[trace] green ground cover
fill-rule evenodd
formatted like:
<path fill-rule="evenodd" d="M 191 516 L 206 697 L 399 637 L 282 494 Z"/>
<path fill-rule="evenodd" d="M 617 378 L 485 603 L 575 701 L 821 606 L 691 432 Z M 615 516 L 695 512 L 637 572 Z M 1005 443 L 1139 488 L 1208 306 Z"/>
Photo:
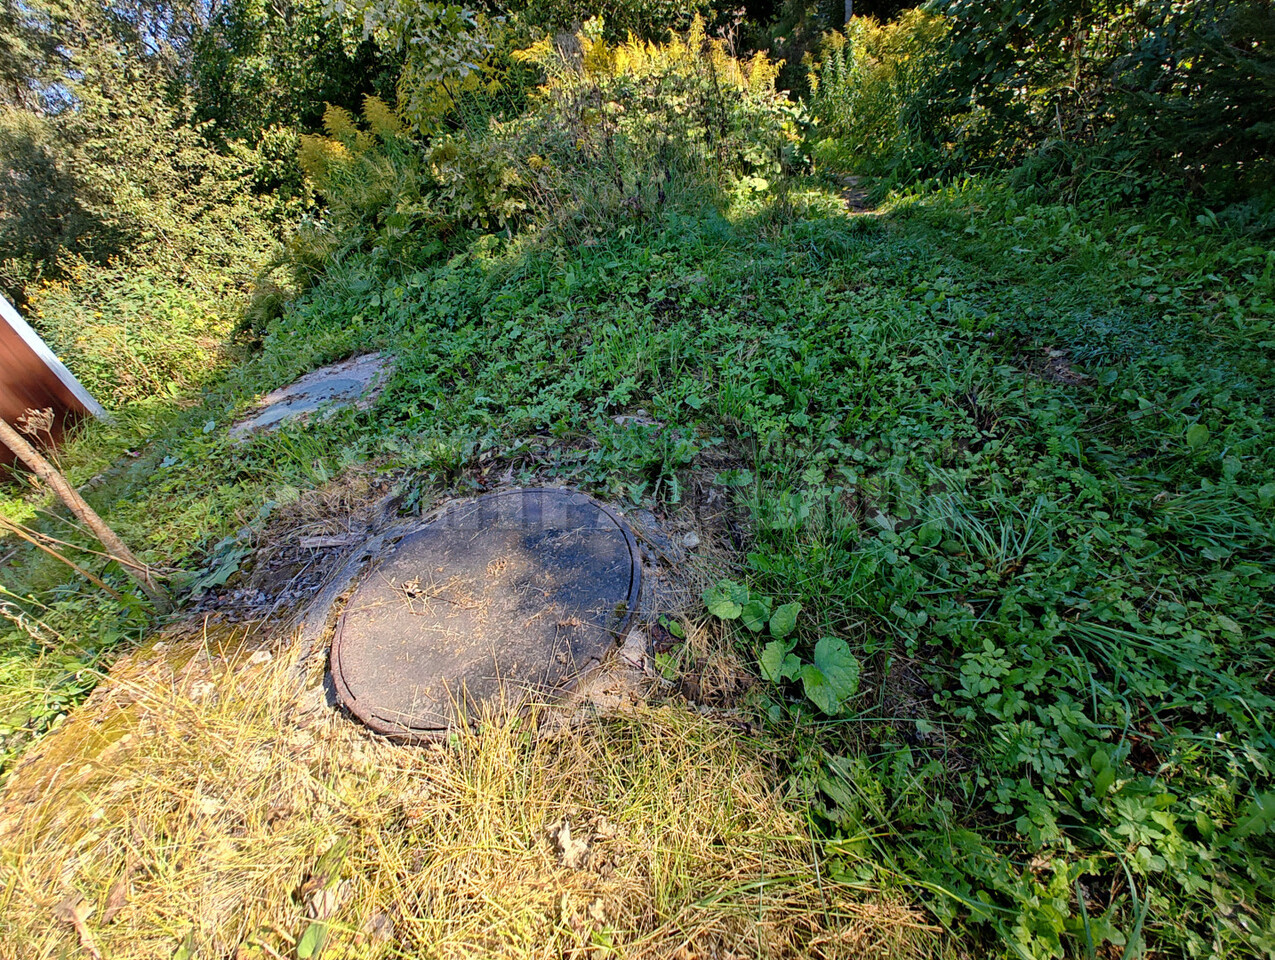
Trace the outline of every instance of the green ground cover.
<path fill-rule="evenodd" d="M 1178 207 L 1146 211 L 1037 205 L 1002 185 L 977 182 L 892 195 L 875 213 L 848 216 L 835 188 L 796 184 L 781 203 L 751 193 L 725 210 L 671 212 L 579 246 L 546 239 L 486 240 L 434 267 L 409 268 L 349 255 L 270 327 L 259 354 L 183 411 L 98 496 L 109 517 L 143 552 L 195 574 L 234 568 L 237 534 L 277 504 L 360 463 L 414 479 L 406 504 L 466 488 L 469 464 L 495 459 L 518 481 L 554 479 L 623 503 L 675 501 L 688 468 L 717 447 L 750 464 L 728 476 L 754 521 L 733 580 L 772 604 L 800 604 L 794 629 L 731 620 L 734 641 L 758 658 L 771 638 L 796 660 L 768 667 L 767 723 L 801 731 L 789 790 L 826 838 L 831 881 L 907 891 L 969 936 L 1018 955 L 1265 955 L 1275 950 L 1271 698 L 1275 471 L 1270 406 L 1275 387 L 1275 254 L 1232 228 Z M 51 630 L 74 621 L 80 647 L 51 646 L 33 668 L 31 640 L 13 632 L 3 646 L 9 727 L 40 727 L 89 683 L 98 650 L 142 629 L 67 584 L 45 616 Z M 370 349 L 390 350 L 399 365 L 376 406 L 231 446 L 225 428 L 253 397 L 325 362 Z M 83 442 L 84 471 L 137 442 L 122 427 Z M 805 663 L 845 682 L 831 696 L 799 671 Z M 618 426 L 613 417 L 641 408 L 659 424 Z M 840 667 L 830 664 L 825 637 L 839 640 Z"/>
<path fill-rule="evenodd" d="M 0 285 L 114 415 L 61 448 L 61 465 L 122 536 L 164 575 L 192 618 L 200 592 L 242 583 L 280 513 L 353 477 L 385 479 L 407 513 L 494 482 L 575 485 L 622 507 L 671 508 L 709 476 L 731 492 L 730 572 L 683 615 L 688 636 L 723 643 L 754 672 L 750 758 L 782 785 L 784 811 L 760 772 L 746 791 L 767 825 L 801 817 L 817 853 L 814 884 L 790 858 L 807 933 L 781 942 L 812 945 L 840 923 L 821 897 L 834 886 L 881 929 L 919 909 L 948 932 L 908 928 L 882 955 L 1141 957 L 1275 957 L 1275 742 L 1271 727 L 1275 638 L 1275 264 L 1269 115 L 1275 3 L 1173 3 L 861 3 L 841 34 L 843 6 L 789 0 L 715 12 L 696 3 L 612 3 L 606 22 L 565 0 L 477 8 L 397 2 L 102 6 L 33 1 L 0 13 L 0 46 L 15 53 L 0 90 Z M 0 513 L 57 538 L 123 595 L 119 601 L 9 536 L 0 545 L 0 775 L 91 692 L 113 660 L 154 635 L 157 619 L 87 534 L 20 478 L 0 490 Z M 395 357 L 394 373 L 374 405 L 231 443 L 227 428 L 264 394 L 321 365 L 373 349 Z M 272 952 L 305 912 L 282 878 L 338 820 L 319 807 L 298 812 L 304 844 L 275 843 Z M 186 881 L 176 866 L 153 891 L 137 930 L 105 930 L 143 957 L 152 942 L 197 942 L 165 927 Z M 185 860 L 200 824 L 150 798 L 152 877 Z M 0 906 L 62 871 L 57 843 L 28 823 L 43 867 L 2 864 Z M 290 765 L 272 724 L 227 702 L 215 729 L 247 729 Z M 239 860 L 211 857 L 198 913 L 241 884 Z M 547 810 L 597 770 L 567 763 L 536 797 Z M 410 829 L 397 852 L 366 860 L 411 888 Z M 533 824 L 512 832 L 538 870 L 556 868 Z M 544 742 L 510 741 L 509 769 L 539 769 Z M 9 929 L 30 939 L 49 918 L 35 896 Z M 579 943 L 565 908 L 526 927 Z M 626 935 L 676 938 L 660 918 L 632 913 Z M 676 879 L 724 866 L 709 837 Z M 202 760 L 169 792 L 199 807 Z M 530 892 L 501 915 L 516 927 L 540 906 Z M 116 778 L 157 777 L 158 747 Z M 739 884 L 768 883 L 763 843 Z M 414 905 L 417 942 L 444 952 Z M 488 927 L 453 890 L 461 926 Z M 69 926 L 44 939 L 47 957 L 72 942 Z M 87 872 L 100 887 L 115 868 L 104 855 Z M 82 823 L 57 840 L 79 858 Z M 689 728 L 712 740 L 724 731 L 697 716 Z M 699 795 L 722 793 L 700 763 Z M 633 719 L 648 743 L 665 727 Z"/>

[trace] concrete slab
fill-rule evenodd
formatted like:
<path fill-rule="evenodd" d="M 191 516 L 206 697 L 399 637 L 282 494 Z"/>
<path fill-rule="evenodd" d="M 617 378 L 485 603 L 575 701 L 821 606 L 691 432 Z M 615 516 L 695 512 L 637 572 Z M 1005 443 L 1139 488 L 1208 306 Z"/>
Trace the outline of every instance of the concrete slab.
<path fill-rule="evenodd" d="M 383 388 L 392 367 L 392 359 L 381 353 L 370 353 L 312 371 L 293 383 L 267 394 L 259 403 L 255 412 L 232 425 L 228 433 L 233 440 L 240 441 L 254 433 L 272 429 L 284 421 L 308 417 L 320 412 L 326 413 L 349 406 L 364 409 L 372 404 Z"/>

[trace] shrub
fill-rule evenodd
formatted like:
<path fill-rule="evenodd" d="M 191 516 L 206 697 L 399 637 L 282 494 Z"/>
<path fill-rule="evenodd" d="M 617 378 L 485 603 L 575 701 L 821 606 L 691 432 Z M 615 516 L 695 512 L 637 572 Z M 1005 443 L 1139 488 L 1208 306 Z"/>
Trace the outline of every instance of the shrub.
<path fill-rule="evenodd" d="M 211 288 L 202 289 L 168 273 L 163 265 L 116 262 L 101 266 L 76 257 L 65 279 L 42 282 L 30 295 L 31 317 L 45 337 L 91 393 L 104 403 L 128 403 L 156 395 L 170 397 L 206 380 L 216 367 L 221 347 L 233 324 L 237 307 L 245 301 L 235 283 L 219 283 L 221 298 Z"/>
<path fill-rule="evenodd" d="M 455 244 L 475 230 L 489 232 L 508 228 L 525 206 L 508 155 L 464 136 L 441 134 L 426 142 L 408 136 L 390 106 L 373 96 L 366 100 L 363 127 L 347 111 L 330 107 L 325 115 L 326 136 L 301 136 L 298 161 L 328 204 L 323 222 L 303 227 L 289 244 L 288 258 L 295 266 L 298 280 L 312 279 L 332 253 L 359 251 L 400 263 L 420 265 L 457 248 Z M 306 258 L 308 247 L 323 234 L 327 234 L 311 264 Z"/>
<path fill-rule="evenodd" d="M 194 123 L 192 102 L 174 97 L 165 77 L 105 46 L 75 53 L 76 74 L 66 87 L 75 107 L 48 114 L 5 109 L 0 114 L 0 280 L 20 303 L 52 348 L 64 358 L 88 389 L 105 402 L 127 403 L 158 394 L 168 396 L 205 380 L 216 368 L 221 346 L 247 302 L 251 282 L 277 245 L 283 226 L 310 202 L 295 166 L 295 135 L 282 129 L 263 130 L 259 145 L 237 142 L 214 147 L 206 126 Z"/>
<path fill-rule="evenodd" d="M 1096 190 L 1124 199 L 1165 185 L 1177 192 L 1183 187 L 1231 201 L 1259 194 L 1275 185 L 1275 126 L 1267 120 L 1275 110 L 1275 5 L 1272 1 L 1183 4 L 1167 0 L 1100 3 L 1078 0 L 1024 7 L 1017 3 L 950 0 L 883 26 L 859 17 L 841 34 L 828 35 L 818 58 L 811 63 L 812 108 L 825 141 L 818 146 L 820 157 L 870 172 L 898 173 L 905 180 L 1031 165 L 1026 178 L 1068 200 Z"/>
<path fill-rule="evenodd" d="M 713 17 L 713 12 L 709 4 L 692 0 L 609 0 L 605 4 L 580 0 L 532 0 L 519 13 L 521 19 L 529 25 L 556 32 L 574 30 L 593 18 L 604 25 L 604 37 L 611 42 L 622 42 L 631 36 L 644 40 L 666 41 L 674 34 L 687 31 L 696 17 Z"/>
<path fill-rule="evenodd" d="M 256 188 L 271 162 L 253 147 L 239 143 L 225 153 L 212 148 L 188 118 L 188 104 L 166 102 L 159 78 L 133 67 L 122 77 L 108 76 L 102 63 L 86 60 L 84 78 L 73 87 L 77 109 L 46 117 L 8 112 L 0 119 L 3 210 L 0 214 L 0 272 L 50 346 L 64 358 L 88 389 L 104 401 L 122 403 L 180 390 L 204 380 L 216 366 L 219 347 L 245 302 L 252 279 L 275 245 L 280 222 L 293 216 L 304 199 L 284 194 L 263 200 Z"/>
<path fill-rule="evenodd" d="M 833 32 L 825 36 L 819 58 L 808 60 L 811 110 L 817 119 L 816 158 L 867 173 L 905 176 L 923 171 L 935 162 L 933 146 L 916 134 L 916 125 L 911 119 L 928 77 L 937 68 L 947 27 L 943 18 L 915 9 L 885 26 L 869 18 L 855 18 L 846 26 L 845 33 Z"/>
<path fill-rule="evenodd" d="M 773 88 L 778 65 L 761 54 L 745 61 L 728 55 L 724 42 L 705 38 L 703 21 L 696 18 L 689 32 L 661 45 L 633 39 L 615 45 L 604 40 L 604 26 L 594 20 L 576 35 L 546 38 L 515 54 L 513 63 L 534 66 L 544 80 L 523 116 L 504 122 L 491 115 L 470 121 L 464 130 L 439 133 L 422 140 L 408 135 L 386 103 L 369 97 L 361 125 L 348 113 L 332 107 L 325 117 L 326 136 L 301 136 L 298 160 L 328 204 L 323 224 L 336 251 L 362 251 L 403 266 L 417 266 L 458 251 L 473 234 L 511 234 L 529 224 L 568 230 L 575 238 L 597 234 L 618 223 L 644 219 L 679 198 L 703 204 L 734 183 L 759 192 L 802 160 L 798 110 Z"/>
<path fill-rule="evenodd" d="M 546 38 L 516 55 L 539 66 L 546 77 L 533 110 L 508 128 L 538 209 L 549 219 L 582 223 L 592 220 L 599 228 L 619 218 L 641 218 L 678 197 L 701 203 L 738 182 L 759 192 L 805 161 L 800 147 L 802 115 L 773 85 L 780 66 L 760 53 L 747 60 L 730 56 L 723 40 L 706 38 L 703 19 L 696 16 L 689 31 L 661 45 L 632 39 L 620 44 L 607 43 L 603 25 L 593 20 L 573 37 Z"/>
<path fill-rule="evenodd" d="M 1148 0 L 1093 3 L 1088 0 L 1065 0 L 1026 14 L 1018 3 L 950 0 L 945 11 L 952 24 L 945 63 L 928 94 L 928 125 L 937 141 L 953 143 L 953 156 L 964 162 L 1016 161 L 1049 140 L 1132 149 L 1134 165 L 1217 187 L 1224 193 L 1270 183 L 1270 150 L 1275 144 L 1275 128 L 1267 121 L 1275 110 L 1275 88 L 1269 80 L 1275 64 L 1275 5 L 1269 0 L 1184 4 L 1168 0 Z M 969 111 L 986 115 L 986 122 L 973 129 L 963 119 Z"/>

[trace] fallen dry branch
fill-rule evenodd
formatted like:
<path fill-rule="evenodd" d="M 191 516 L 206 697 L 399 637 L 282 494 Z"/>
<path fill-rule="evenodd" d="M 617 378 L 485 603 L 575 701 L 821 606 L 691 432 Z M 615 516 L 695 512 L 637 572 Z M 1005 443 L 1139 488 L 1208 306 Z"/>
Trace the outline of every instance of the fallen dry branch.
<path fill-rule="evenodd" d="M 37 451 L 6 421 L 0 418 L 0 440 L 29 468 L 48 485 L 76 516 L 85 523 L 112 556 L 119 558 L 125 570 L 138 584 L 151 601 L 157 613 L 164 614 L 171 610 L 171 600 L 165 590 L 157 582 L 148 567 L 136 558 L 128 547 L 101 518 L 57 469 Z"/>

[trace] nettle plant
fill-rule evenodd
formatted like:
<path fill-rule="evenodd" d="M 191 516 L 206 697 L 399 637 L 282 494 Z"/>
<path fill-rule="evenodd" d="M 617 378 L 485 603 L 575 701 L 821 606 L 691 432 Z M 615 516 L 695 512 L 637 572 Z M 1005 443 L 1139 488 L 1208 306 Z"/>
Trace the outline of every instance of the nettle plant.
<path fill-rule="evenodd" d="M 703 593 L 702 597 L 710 613 L 724 621 L 738 621 L 754 634 L 768 633 L 770 639 L 762 650 L 759 660 L 760 672 L 764 679 L 779 687 L 799 681 L 805 696 L 823 713 L 833 716 L 841 714 L 859 689 L 861 664 L 844 639 L 825 635 L 815 642 L 810 660 L 804 659 L 797 654 L 798 641 L 795 632 L 802 604 L 790 601 L 775 608 L 772 597 L 751 594 L 748 587 L 730 580 L 721 580 Z"/>

